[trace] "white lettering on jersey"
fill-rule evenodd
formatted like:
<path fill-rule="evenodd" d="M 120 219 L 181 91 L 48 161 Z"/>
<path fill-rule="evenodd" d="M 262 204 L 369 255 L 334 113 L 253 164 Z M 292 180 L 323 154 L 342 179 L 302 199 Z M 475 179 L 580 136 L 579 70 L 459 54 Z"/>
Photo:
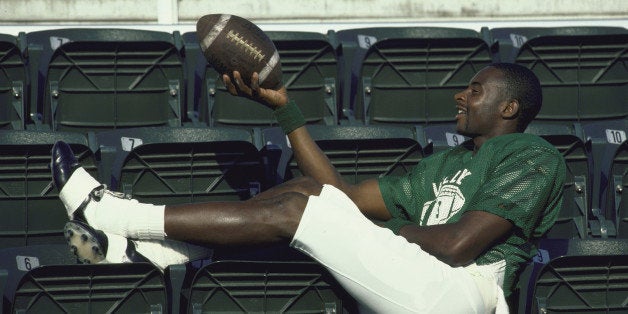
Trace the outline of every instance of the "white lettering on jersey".
<path fill-rule="evenodd" d="M 435 225 L 444 223 L 457 213 L 458 213 L 465 203 L 465 197 L 461 192 L 459 187 L 463 179 L 472 174 L 468 169 L 458 171 L 451 179 L 446 176 L 438 186 L 432 182 L 435 199 L 424 204 L 421 219 L 422 225 Z"/>

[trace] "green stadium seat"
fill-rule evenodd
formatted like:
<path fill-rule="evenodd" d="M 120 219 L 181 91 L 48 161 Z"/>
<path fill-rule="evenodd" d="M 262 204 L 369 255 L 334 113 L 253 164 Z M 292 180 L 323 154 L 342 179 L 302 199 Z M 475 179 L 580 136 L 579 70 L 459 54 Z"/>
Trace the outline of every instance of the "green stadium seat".
<path fill-rule="evenodd" d="M 321 265 L 311 262 L 261 262 L 239 261 L 218 261 L 210 264 L 200 269 L 195 276 L 190 286 L 187 313 L 194 313 L 334 313 L 356 313 L 355 303 L 339 286 L 331 276 Z"/>
<path fill-rule="evenodd" d="M 111 169 L 109 174 L 112 189 L 131 195 L 139 201 L 156 204 L 175 204 L 212 201 L 245 200 L 267 188 L 265 167 L 260 154 L 253 141 L 252 134 L 244 129 L 230 128 L 201 128 L 187 127 L 175 128 L 152 128 L 120 129 L 97 133 L 103 168 Z"/>
<path fill-rule="evenodd" d="M 41 123 L 50 126 L 52 130 L 66 130 L 82 132 L 134 127 L 159 126 L 180 126 L 182 122 L 182 112 L 185 112 L 184 73 L 183 61 L 180 52 L 182 45 L 179 34 L 153 31 L 120 29 L 53 29 L 26 34 L 31 64 L 31 77 L 36 78 L 32 85 L 33 98 L 31 102 L 31 111 L 43 114 Z"/>
<path fill-rule="evenodd" d="M 98 177 L 95 156 L 89 145 L 86 137 L 81 134 L 62 132 L 28 131 L 24 130 L 5 130 L 0 132 L 0 157 L 2 161 L 0 175 L 0 242 L 0 248 L 27 246 L 36 244 L 65 243 L 63 236 L 63 228 L 68 219 L 65 208 L 58 197 L 58 192 L 52 185 L 52 179 L 49 166 L 51 158 L 51 150 L 54 143 L 60 139 L 69 143 L 77 158 L 90 174 Z"/>
<path fill-rule="evenodd" d="M 498 44 L 498 50 L 499 60 L 502 62 L 514 63 L 519 51 L 527 41 L 537 37 L 548 36 L 591 36 L 621 34 L 626 34 L 628 30 L 621 27 L 597 26 L 570 26 L 566 27 L 501 27 L 489 29 L 489 41 L 493 42 Z"/>
<path fill-rule="evenodd" d="M 338 31 L 338 40 L 340 41 L 346 66 L 351 68 L 351 78 L 352 86 L 349 98 L 343 98 L 349 102 L 356 120 L 369 124 L 390 124 L 423 125 L 454 122 L 455 112 L 454 94 L 467 86 L 470 79 L 477 71 L 492 62 L 490 47 L 478 32 L 467 29 L 445 28 L 369 28 Z M 350 79 L 346 73 L 344 79 Z"/>
<path fill-rule="evenodd" d="M 166 283 L 160 270 L 148 263 L 129 263 L 125 264 L 77 265 L 48 265 L 33 269 L 24 275 L 16 289 L 12 307 L 12 313 L 150 313 L 165 313 L 169 311 Z"/>
<path fill-rule="evenodd" d="M 423 155 L 421 148 L 412 129 L 403 127 L 387 126 L 322 126 L 312 125 L 307 127 L 314 140 L 336 168 L 342 177 L 350 183 L 358 183 L 364 180 L 386 175 L 401 175 L 407 172 L 422 159 Z M 264 143 L 269 147 L 274 147 L 282 152 L 281 160 L 277 162 L 279 179 L 288 180 L 302 175 L 294 158 L 286 137 L 279 128 L 270 128 L 262 131 Z"/>
<path fill-rule="evenodd" d="M 325 34 L 306 32 L 275 31 L 267 33 L 280 53 L 284 84 L 287 88 L 289 96 L 297 103 L 304 115 L 308 124 L 335 125 L 338 120 L 337 108 L 339 95 L 336 90 L 338 82 L 337 78 L 338 72 L 335 50 Z M 186 45 L 186 60 L 188 73 L 194 73 L 194 81 L 188 81 L 188 86 L 194 89 L 188 91 L 189 107 L 197 108 L 198 120 L 210 126 L 229 126 L 250 128 L 255 127 L 267 127 L 276 125 L 276 121 L 270 109 L 246 99 L 234 97 L 228 93 L 219 74 L 207 64 L 202 55 L 195 33 L 187 33 L 183 35 Z"/>
<path fill-rule="evenodd" d="M 628 266 L 628 241 L 616 239 L 547 239 L 540 244 L 539 253 L 532 263 L 527 266 L 520 277 L 519 303 L 512 303 L 511 312 L 526 313 L 624 313 L 628 311 L 628 304 L 625 299 L 628 294 L 628 284 L 625 279 Z"/>
<path fill-rule="evenodd" d="M 3 298 L 0 308 L 0 313 L 12 313 L 11 308 L 16 289 L 21 280 L 29 271 L 44 265 L 72 265 L 76 264 L 76 259 L 70 251 L 66 243 L 60 244 L 45 244 L 6 248 L 0 249 L 0 294 Z"/>
<path fill-rule="evenodd" d="M 606 205 L 605 212 L 613 219 L 614 225 L 617 231 L 617 238 L 628 239 L 628 197 L 624 194 L 628 193 L 628 141 L 624 141 L 621 145 L 617 147 L 613 158 L 608 177 Z"/>
<path fill-rule="evenodd" d="M 624 65 L 628 59 L 628 30 L 621 28 L 582 28 L 520 29 L 493 30 L 501 44 L 508 45 L 508 39 L 504 39 L 506 33 L 523 38 L 516 43 L 517 48 L 510 48 L 509 54 L 516 54 L 515 58 L 508 57 L 509 61 L 523 65 L 534 71 L 540 79 L 543 88 L 544 106 L 536 119 L 549 121 L 568 122 L 582 122 L 604 120 L 619 120 L 628 118 L 628 71 Z"/>
<path fill-rule="evenodd" d="M 29 94 L 27 88 L 28 84 L 26 64 L 21 47 L 20 49 L 21 44 L 16 37 L 4 34 L 0 34 L 0 129 L 22 130 L 24 127 L 26 116 L 26 102 Z"/>
<path fill-rule="evenodd" d="M 458 134 L 455 123 L 448 123 L 444 124 L 440 124 L 427 126 L 417 125 L 415 127 L 415 131 L 419 139 L 419 143 L 423 146 L 425 155 L 429 155 L 441 151 L 457 146 L 470 139 L 464 135 Z"/>

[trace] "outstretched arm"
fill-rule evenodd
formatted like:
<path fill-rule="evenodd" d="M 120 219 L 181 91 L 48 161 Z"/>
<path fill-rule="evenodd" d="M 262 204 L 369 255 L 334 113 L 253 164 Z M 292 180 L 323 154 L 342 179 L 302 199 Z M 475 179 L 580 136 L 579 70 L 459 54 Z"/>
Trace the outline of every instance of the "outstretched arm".
<path fill-rule="evenodd" d="M 310 135 L 305 126 L 300 126 L 287 134 L 292 147 L 297 164 L 304 175 L 314 178 L 320 184 L 330 184 L 341 190 L 350 197 L 367 216 L 379 219 L 388 219 L 389 215 L 386 209 L 376 180 L 369 180 L 357 185 L 353 185 L 346 182 L 337 171 Z M 223 80 L 229 92 L 233 95 L 245 97 L 258 102 L 274 110 L 287 105 L 289 100 L 285 86 L 278 90 L 266 89 L 259 87 L 258 73 L 254 73 L 251 79 L 251 86 L 247 86 L 242 79 L 238 71 L 233 73 L 233 82 L 227 74 L 223 75 Z"/>

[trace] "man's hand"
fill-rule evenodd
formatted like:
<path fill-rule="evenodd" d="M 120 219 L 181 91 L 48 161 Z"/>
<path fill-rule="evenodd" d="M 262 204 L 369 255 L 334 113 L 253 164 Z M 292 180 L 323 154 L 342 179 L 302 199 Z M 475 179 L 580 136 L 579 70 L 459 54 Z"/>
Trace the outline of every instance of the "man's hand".
<path fill-rule="evenodd" d="M 233 71 L 233 77 L 234 83 L 227 74 L 223 74 L 222 77 L 224 83 L 227 89 L 232 95 L 245 97 L 258 102 L 272 109 L 285 105 L 289 100 L 285 86 L 283 86 L 278 90 L 261 88 L 259 85 L 259 77 L 258 73 L 253 73 L 251 79 L 251 86 L 247 86 L 242 79 L 240 73 L 237 71 Z"/>

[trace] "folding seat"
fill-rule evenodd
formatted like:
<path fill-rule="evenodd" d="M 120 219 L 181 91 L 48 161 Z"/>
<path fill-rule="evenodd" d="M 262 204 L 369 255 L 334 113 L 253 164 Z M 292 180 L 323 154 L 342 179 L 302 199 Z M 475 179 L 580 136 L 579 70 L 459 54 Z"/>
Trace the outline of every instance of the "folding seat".
<path fill-rule="evenodd" d="M 0 34 L 0 129 L 8 129 L 19 130 L 24 129 L 25 117 L 25 106 L 28 95 L 27 88 L 28 84 L 26 64 L 22 48 L 20 48 L 21 44 L 16 37 L 10 35 Z"/>
<path fill-rule="evenodd" d="M 51 149 L 56 140 L 63 140 L 70 144 L 78 159 L 90 174 L 98 177 L 96 159 L 86 137 L 81 134 L 62 132 L 53 132 L 18 130 L 5 130 L 0 132 L 0 157 L 2 161 L 0 167 L 0 206 L 0 248 L 25 246 L 39 244 L 64 243 L 62 229 L 67 220 L 66 210 L 58 197 L 58 192 L 52 185 L 52 179 L 49 166 L 51 158 Z"/>
<path fill-rule="evenodd" d="M 628 186 L 628 141 L 624 141 L 621 145 L 617 147 L 609 172 L 606 194 L 606 214 L 611 217 L 617 232 L 617 238 L 628 239 L 628 197 L 625 196 Z"/>
<path fill-rule="evenodd" d="M 428 126 L 416 125 L 414 127 L 418 142 L 423 148 L 423 152 L 426 156 L 457 146 L 470 139 L 469 137 L 462 135 L 457 132 L 455 123 L 444 123 L 442 124 L 437 124 Z"/>
<path fill-rule="evenodd" d="M 421 148 L 412 129 L 403 127 L 387 126 L 322 126 L 312 125 L 307 127 L 314 140 L 344 179 L 351 183 L 358 183 L 366 179 L 392 174 L 405 174 L 422 159 L 423 155 Z M 263 130 L 263 141 L 266 145 L 268 150 L 276 149 L 282 152 L 278 165 L 278 181 L 288 180 L 302 175 L 292 155 L 292 151 L 286 137 L 279 128 L 269 128 Z"/>
<path fill-rule="evenodd" d="M 44 265 L 71 265 L 76 264 L 76 260 L 65 243 L 59 244 L 42 244 L 5 248 L 0 248 L 0 294 L 2 297 L 2 302 L 0 305 L 0 313 L 13 313 L 11 307 L 18 285 L 24 276 L 30 271 Z"/>
<path fill-rule="evenodd" d="M 338 122 L 337 111 L 338 102 L 337 83 L 337 62 L 335 49 L 324 34 L 309 32 L 274 31 L 266 33 L 274 43 L 280 54 L 284 84 L 287 88 L 289 96 L 297 103 L 304 115 L 308 124 L 334 125 Z M 195 73 L 188 83 L 190 87 L 188 94 L 189 107 L 196 108 L 200 121 L 212 126 L 257 127 L 265 127 L 277 125 L 271 110 L 247 99 L 233 97 L 226 91 L 220 75 L 203 59 L 195 32 L 183 34 L 186 50 L 186 66 L 189 73 Z"/>
<path fill-rule="evenodd" d="M 338 31 L 338 39 L 341 44 L 345 66 L 351 67 L 351 95 L 348 100 L 357 120 L 369 124 L 427 125 L 453 122 L 455 115 L 454 94 L 467 86 L 469 81 L 477 71 L 492 62 L 490 47 L 478 32 L 467 29 L 443 28 L 417 28 L 377 28 L 355 29 Z"/>
<path fill-rule="evenodd" d="M 540 79 L 543 88 L 544 106 L 536 119 L 560 122 L 578 122 L 587 123 L 593 121 L 599 121 L 608 126 L 608 120 L 622 120 L 628 118 L 628 110 L 626 106 L 628 102 L 628 73 L 624 65 L 628 59 L 628 29 L 613 27 L 560 27 L 556 28 L 508 28 L 491 30 L 494 39 L 498 42 L 503 61 L 518 63 L 527 67 L 534 71 Z"/>
<path fill-rule="evenodd" d="M 503 62 L 514 63 L 521 48 L 527 41 L 537 37 L 546 36 L 571 36 L 575 35 L 582 36 L 591 36 L 627 33 L 626 29 L 622 27 L 596 26 L 571 26 L 567 27 L 501 27 L 489 29 L 489 33 L 490 41 L 498 43 L 498 50 L 499 60 Z"/>
<path fill-rule="evenodd" d="M 97 133 L 103 167 L 110 170 L 105 176 L 111 179 L 111 188 L 130 195 L 141 201 L 156 204 L 174 204 L 211 201 L 243 200 L 251 197 L 267 187 L 265 165 L 249 131 L 235 128 L 197 128 L 189 127 L 173 128 L 152 128 L 120 129 Z"/>
<path fill-rule="evenodd" d="M 218 261 L 210 264 L 200 269 L 195 276 L 190 286 L 187 307 L 187 313 L 216 312 L 228 313 L 242 312 L 279 313 L 291 312 L 306 313 L 356 313 L 355 303 L 321 265 L 311 262 L 262 262 L 240 261 Z"/>
<path fill-rule="evenodd" d="M 55 313 L 165 313 L 169 312 L 166 284 L 161 271 L 149 263 L 128 263 L 126 264 L 75 265 L 48 265 L 39 267 L 30 271 L 23 276 L 16 289 L 11 312 L 16 313 L 36 312 Z"/>
<path fill-rule="evenodd" d="M 48 126 L 53 130 L 69 130 L 81 132 L 133 127 L 160 126 L 181 126 L 184 109 L 184 68 L 180 51 L 182 44 L 178 33 L 123 29 L 53 29 L 27 33 L 28 50 L 31 62 L 32 94 L 38 96 L 32 98 L 30 109 L 32 115 L 41 115 L 41 119 L 35 121 L 38 127 Z"/>
<path fill-rule="evenodd" d="M 628 311 L 626 300 L 628 293 L 628 285 L 625 279 L 628 274 L 628 242 L 624 239 L 555 239 L 541 243 L 539 253 L 532 263 L 526 268 L 520 277 L 519 303 L 512 306 L 513 312 L 524 313 L 624 313 Z"/>

